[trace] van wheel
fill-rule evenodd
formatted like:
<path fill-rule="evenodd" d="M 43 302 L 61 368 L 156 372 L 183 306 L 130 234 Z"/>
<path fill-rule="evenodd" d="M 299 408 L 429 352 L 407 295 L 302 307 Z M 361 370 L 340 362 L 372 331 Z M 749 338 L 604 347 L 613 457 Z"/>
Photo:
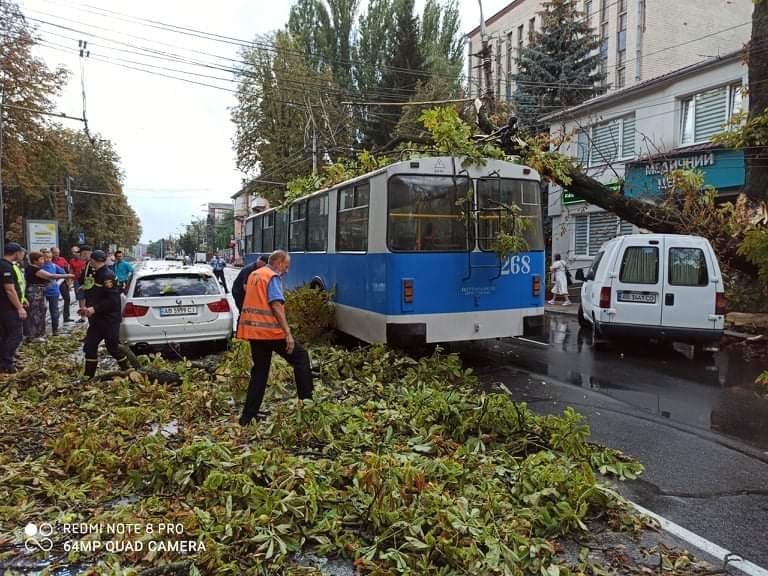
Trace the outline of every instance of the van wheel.
<path fill-rule="evenodd" d="M 580 303 L 578 310 L 577 316 L 579 325 L 582 327 L 588 327 L 589 323 L 585 317 L 583 312 L 583 308 L 581 304 Z"/>

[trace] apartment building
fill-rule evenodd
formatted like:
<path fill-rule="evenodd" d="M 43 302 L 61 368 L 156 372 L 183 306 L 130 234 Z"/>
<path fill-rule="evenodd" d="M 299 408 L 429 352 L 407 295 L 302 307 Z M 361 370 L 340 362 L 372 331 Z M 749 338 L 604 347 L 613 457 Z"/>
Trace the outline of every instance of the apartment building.
<path fill-rule="evenodd" d="M 695 63 L 708 60 L 740 49 L 750 38 L 753 0 L 573 0 L 601 40 L 601 53 L 608 91 L 620 90 Z M 516 60 L 521 48 L 528 45 L 535 30 L 541 29 L 541 12 L 547 0 L 515 0 L 486 20 L 486 32 L 492 48 L 494 88 L 497 98 L 511 100 L 514 90 L 513 75 L 517 73 Z M 467 75 L 470 95 L 480 95 L 486 91 L 479 54 L 482 40 L 479 25 L 468 34 Z"/>
<path fill-rule="evenodd" d="M 655 202 L 670 188 L 669 172 L 676 169 L 695 169 L 703 173 L 705 186 L 713 186 L 722 198 L 733 197 L 743 186 L 745 179 L 744 155 L 742 150 L 725 149 L 711 142 L 711 137 L 725 129 L 728 119 L 736 113 L 748 108 L 747 96 L 741 89 L 747 85 L 747 69 L 741 50 L 716 57 L 590 100 L 580 105 L 545 117 L 553 137 L 567 136 L 571 139 L 562 151 L 576 158 L 589 175 L 610 187 L 617 187 L 623 182 L 623 195 Z M 587 266 L 604 242 L 615 236 L 638 231 L 635 227 L 598 207 L 588 204 L 567 190 L 551 186 L 547 209 L 552 221 L 552 252 L 566 255 L 574 269 Z"/>

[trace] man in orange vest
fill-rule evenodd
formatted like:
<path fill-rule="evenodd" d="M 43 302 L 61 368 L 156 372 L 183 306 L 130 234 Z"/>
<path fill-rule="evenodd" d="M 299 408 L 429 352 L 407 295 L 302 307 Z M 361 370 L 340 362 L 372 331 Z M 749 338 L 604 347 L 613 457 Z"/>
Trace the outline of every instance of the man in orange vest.
<path fill-rule="evenodd" d="M 298 396 L 301 400 L 311 398 L 313 389 L 312 375 L 308 353 L 302 346 L 294 341 L 287 320 L 284 307 L 285 299 L 283 291 L 282 276 L 287 273 L 290 265 L 290 254 L 279 249 L 271 254 L 267 265 L 257 269 L 251 273 L 245 286 L 245 295 L 237 329 L 237 338 L 250 341 L 251 354 L 253 362 L 245 406 L 239 421 L 242 426 L 248 425 L 252 420 L 257 418 L 267 384 L 273 352 L 277 352 L 293 366 Z"/>

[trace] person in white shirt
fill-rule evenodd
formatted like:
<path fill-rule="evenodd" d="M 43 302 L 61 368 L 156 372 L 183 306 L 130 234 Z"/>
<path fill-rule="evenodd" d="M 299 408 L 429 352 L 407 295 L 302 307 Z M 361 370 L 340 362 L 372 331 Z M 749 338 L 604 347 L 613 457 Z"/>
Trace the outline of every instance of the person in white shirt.
<path fill-rule="evenodd" d="M 550 268 L 553 278 L 552 299 L 547 303 L 554 306 L 559 296 L 563 296 L 565 299 L 562 305 L 566 306 L 571 304 L 568 291 L 567 266 L 566 262 L 562 259 L 560 254 L 555 254 Z"/>

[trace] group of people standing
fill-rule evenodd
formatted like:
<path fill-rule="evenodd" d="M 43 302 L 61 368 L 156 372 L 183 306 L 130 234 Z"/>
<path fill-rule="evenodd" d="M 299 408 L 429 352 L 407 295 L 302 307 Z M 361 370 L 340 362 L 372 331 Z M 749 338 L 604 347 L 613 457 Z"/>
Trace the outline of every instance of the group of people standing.
<path fill-rule="evenodd" d="M 111 307 L 117 308 L 117 327 L 120 322 L 119 310 L 120 306 L 119 293 L 126 286 L 133 272 L 132 266 L 123 260 L 123 253 L 118 249 L 110 259 L 102 250 L 92 251 L 88 245 L 72 246 L 70 261 L 63 258 L 57 247 L 31 252 L 25 259 L 26 251 L 19 243 L 10 242 L 5 245 L 3 258 L 0 262 L 0 349 L 0 373 L 16 373 L 15 360 L 16 350 L 24 339 L 33 343 L 45 342 L 46 332 L 46 317 L 50 314 L 52 335 L 58 335 L 61 315 L 64 323 L 74 322 L 71 316 L 71 292 L 73 288 L 78 305 L 78 322 L 83 323 L 94 314 L 87 300 L 89 291 L 104 287 L 95 280 L 98 269 L 105 265 L 110 274 L 109 287 L 118 297 Z M 62 315 L 59 308 L 59 299 L 63 300 Z"/>

